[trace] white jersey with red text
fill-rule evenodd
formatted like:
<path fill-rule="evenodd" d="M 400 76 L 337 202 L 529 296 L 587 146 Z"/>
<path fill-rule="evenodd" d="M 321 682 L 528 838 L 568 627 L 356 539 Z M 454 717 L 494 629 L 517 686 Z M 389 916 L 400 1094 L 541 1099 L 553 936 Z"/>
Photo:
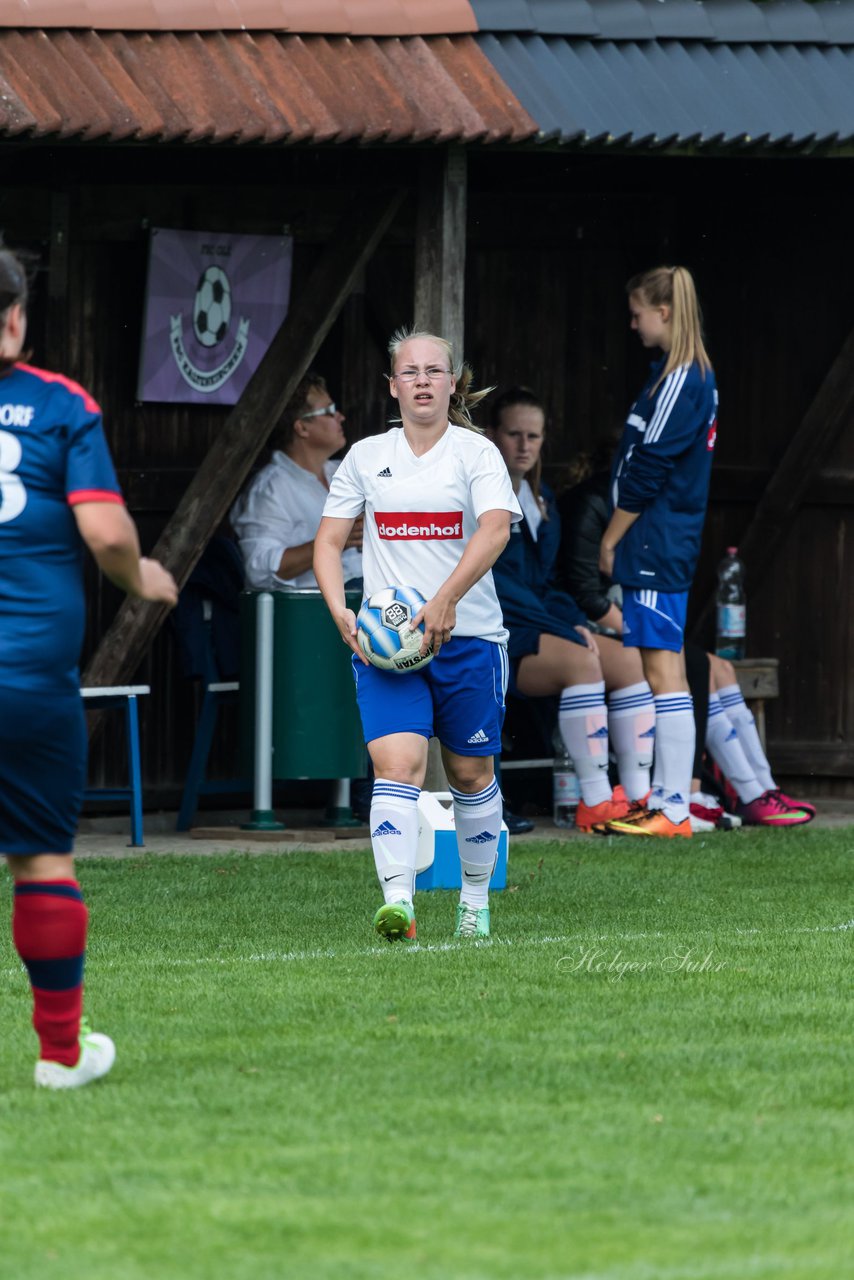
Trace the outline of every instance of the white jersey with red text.
<path fill-rule="evenodd" d="M 332 479 L 323 515 L 346 520 L 364 514 L 363 572 L 365 597 L 391 585 L 413 586 L 429 601 L 455 569 L 484 512 L 497 509 L 510 511 L 513 523 L 522 517 L 503 458 L 494 444 L 478 433 L 449 423 L 447 431 L 425 455 L 415 456 L 401 426 L 354 443 Z M 502 642 L 508 639 L 490 570 L 457 603 L 455 634 Z"/>

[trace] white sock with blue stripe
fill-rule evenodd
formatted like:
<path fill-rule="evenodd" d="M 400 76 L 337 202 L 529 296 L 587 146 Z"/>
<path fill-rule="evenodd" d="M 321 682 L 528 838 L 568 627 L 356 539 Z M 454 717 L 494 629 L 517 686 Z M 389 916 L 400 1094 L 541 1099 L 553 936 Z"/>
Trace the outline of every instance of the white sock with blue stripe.
<path fill-rule="evenodd" d="M 612 791 L 608 774 L 608 721 L 605 700 L 605 686 L 604 681 L 593 684 L 581 684 L 565 688 L 561 694 L 558 723 L 561 735 L 575 767 L 583 802 L 589 806 L 594 806 L 610 799 Z"/>
<path fill-rule="evenodd" d="M 709 695 L 709 705 L 706 735 L 706 746 L 715 761 L 734 788 L 740 801 L 746 804 L 762 795 L 764 789 L 758 780 L 741 743 L 739 732 L 722 706 L 719 694 L 714 693 Z"/>
<path fill-rule="evenodd" d="M 465 793 L 450 787 L 453 803 L 454 817 L 461 868 L 461 885 L 460 902 L 480 909 L 488 905 L 489 884 L 496 861 L 503 814 L 502 797 L 498 781 L 494 778 L 487 787 L 476 793 Z"/>
<path fill-rule="evenodd" d="M 679 823 L 688 818 L 690 790 L 696 735 L 692 697 L 687 691 L 655 696 L 656 728 L 655 749 L 656 753 L 655 786 L 661 789 L 661 795 L 656 797 L 656 804 L 672 822 Z"/>
<path fill-rule="evenodd" d="M 735 684 L 717 690 L 722 706 L 736 729 L 744 751 L 763 792 L 777 788 L 752 714 L 744 699 L 739 685 Z"/>
<path fill-rule="evenodd" d="M 616 757 L 620 782 L 630 800 L 641 800 L 650 790 L 650 777 L 655 737 L 655 704 L 650 686 L 645 680 L 612 692 L 608 698 L 608 725 L 611 745 Z"/>
<path fill-rule="evenodd" d="M 421 789 L 417 786 L 376 777 L 373 788 L 370 815 L 371 840 L 377 875 L 386 903 L 413 902 L 418 836 L 418 822 L 417 803 Z"/>

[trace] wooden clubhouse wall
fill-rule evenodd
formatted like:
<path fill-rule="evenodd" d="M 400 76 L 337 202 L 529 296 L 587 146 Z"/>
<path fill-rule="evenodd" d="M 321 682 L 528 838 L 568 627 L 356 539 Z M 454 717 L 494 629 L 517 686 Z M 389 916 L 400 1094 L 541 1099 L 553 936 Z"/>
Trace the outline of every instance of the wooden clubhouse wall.
<path fill-rule="evenodd" d="M 837 196 L 847 160 L 740 157 L 666 157 L 470 151 L 465 349 L 480 384 L 524 381 L 538 389 L 549 408 L 547 471 L 558 486 L 571 455 L 620 422 L 645 373 L 646 357 L 628 328 L 624 284 L 630 273 L 657 262 L 683 262 L 696 273 L 721 394 L 720 426 L 705 541 L 691 606 L 695 619 L 714 588 L 714 568 L 726 545 L 739 543 L 787 447 L 852 328 L 848 217 Z M 347 204 L 378 183 L 415 186 L 417 152 L 407 149 L 279 151 L 17 146 L 1 150 L 0 224 L 9 242 L 39 251 L 43 265 L 33 298 L 31 330 L 36 362 L 61 369 L 88 387 L 104 407 L 108 438 L 145 548 L 151 546 L 223 422 L 225 410 L 134 403 L 149 225 L 272 233 L 289 226 L 295 237 L 294 295 Z M 854 685 L 850 673 L 854 422 L 845 422 L 829 449 L 809 462 L 804 491 L 748 597 L 749 653 L 780 659 L 781 697 L 768 708 L 769 751 L 779 774 L 817 793 L 854 794 Z M 382 346 L 392 327 L 412 320 L 414 200 L 410 198 L 315 360 L 347 414 L 351 439 L 381 429 L 389 413 Z M 142 712 L 143 770 L 150 804 L 173 806 L 186 773 L 198 698 L 178 673 L 169 627 L 160 633 L 137 678 L 153 686 Z M 124 763 L 119 727 L 109 726 L 94 746 L 91 782 L 121 782 Z M 115 612 L 119 595 L 91 572 L 87 656 Z M 222 777 L 236 770 L 236 717 L 225 719 L 211 768 Z"/>

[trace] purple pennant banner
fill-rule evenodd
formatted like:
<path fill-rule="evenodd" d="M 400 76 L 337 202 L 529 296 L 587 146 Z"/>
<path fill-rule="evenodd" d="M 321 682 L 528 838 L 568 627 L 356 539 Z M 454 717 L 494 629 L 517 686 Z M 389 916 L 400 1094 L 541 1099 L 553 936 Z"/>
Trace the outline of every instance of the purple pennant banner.
<path fill-rule="evenodd" d="M 142 347 L 137 395 L 140 401 L 232 405 L 236 403 L 288 312 L 291 279 L 293 240 L 287 236 L 239 235 L 153 228 L 151 232 Z"/>

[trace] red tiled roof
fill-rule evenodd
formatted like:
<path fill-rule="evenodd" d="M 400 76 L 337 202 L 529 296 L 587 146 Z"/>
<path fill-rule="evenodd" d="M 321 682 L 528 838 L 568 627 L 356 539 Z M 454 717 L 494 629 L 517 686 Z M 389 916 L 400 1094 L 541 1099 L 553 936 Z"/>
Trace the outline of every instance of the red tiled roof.
<path fill-rule="evenodd" d="M 277 144 L 341 142 L 519 142 L 536 135 L 537 127 L 470 35 L 381 38 L 211 31 L 171 33 L 16 30 L 0 30 L 0 138 L 30 137 L 101 141 L 256 143 Z"/>
<path fill-rule="evenodd" d="M 476 32 L 478 28 L 469 0 L 3 0 L 0 26 L 8 28 L 77 29 L 128 31 L 259 31 L 376 36 L 454 34 Z"/>

